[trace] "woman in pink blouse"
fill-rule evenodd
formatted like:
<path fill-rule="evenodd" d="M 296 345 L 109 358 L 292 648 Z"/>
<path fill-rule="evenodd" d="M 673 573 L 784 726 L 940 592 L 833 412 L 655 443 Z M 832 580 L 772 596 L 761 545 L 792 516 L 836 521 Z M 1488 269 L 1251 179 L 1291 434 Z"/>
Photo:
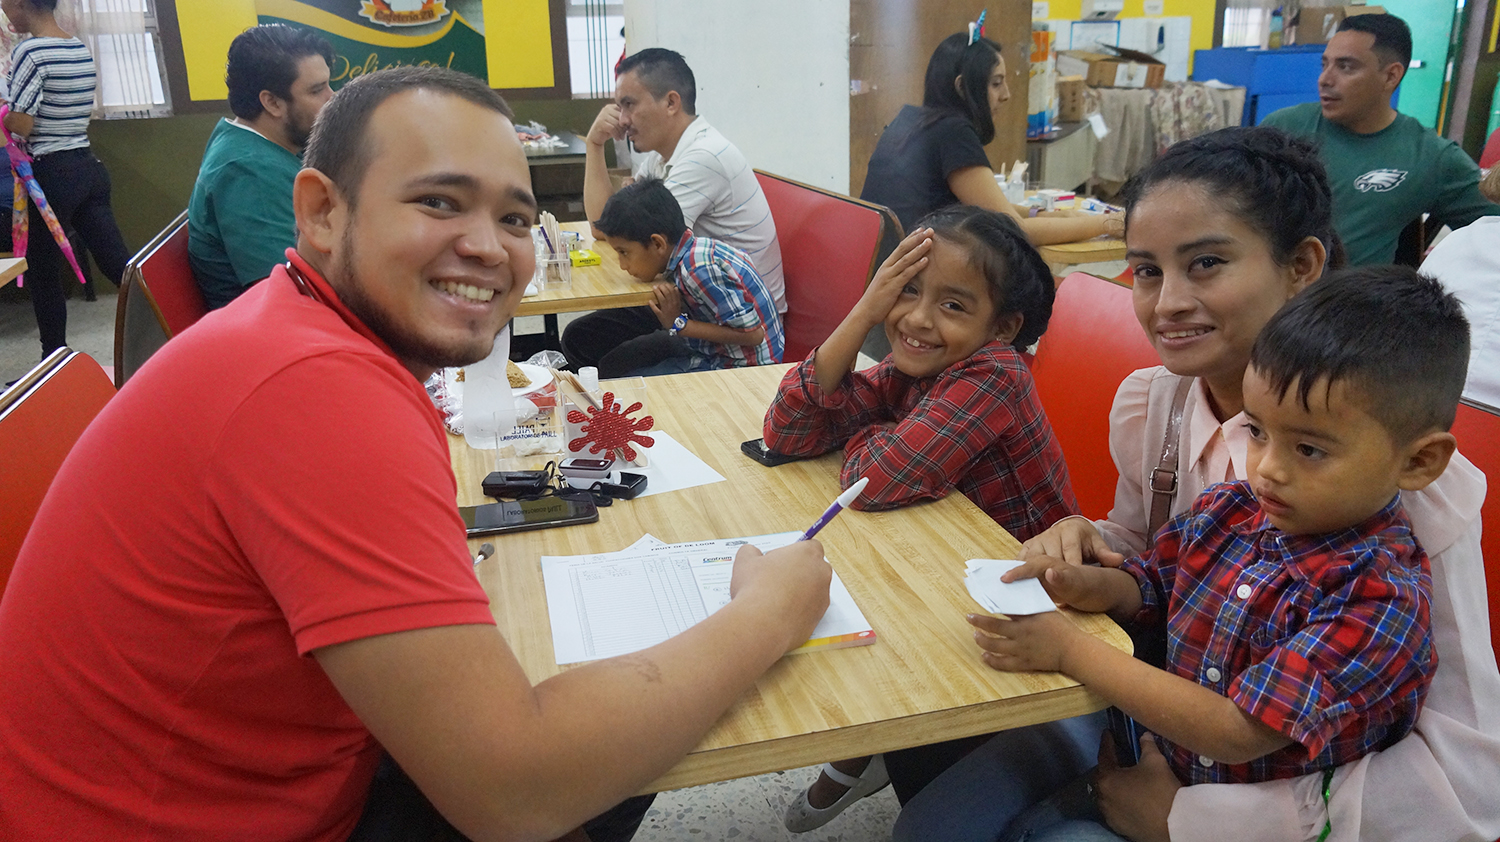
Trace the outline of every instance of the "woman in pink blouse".
<path fill-rule="evenodd" d="M 1066 518 L 1026 543 L 1026 552 L 1113 565 L 1147 546 L 1154 497 L 1149 479 L 1159 466 L 1179 384 L 1186 383 L 1176 443 L 1177 488 L 1166 513 L 1184 512 L 1204 487 L 1245 476 L 1246 440 L 1240 385 L 1255 335 L 1278 308 L 1340 258 L 1327 182 L 1315 149 L 1274 129 L 1226 129 L 1173 146 L 1127 187 L 1127 239 L 1135 311 L 1165 365 L 1135 372 L 1121 384 L 1111 414 L 1111 452 L 1120 473 L 1115 505 L 1105 521 Z M 1436 677 L 1415 732 L 1394 747 L 1338 769 L 1325 799 L 1320 775 L 1257 784 L 1181 786 L 1148 740 L 1139 766 L 1119 769 L 1103 757 L 1094 792 L 1113 830 L 1133 840 L 1188 842 L 1317 838 L 1327 824 L 1329 840 L 1492 840 L 1500 835 L 1500 675 L 1489 644 L 1479 520 L 1486 479 L 1469 461 L 1456 454 L 1443 476 L 1421 493 L 1402 497 L 1418 539 L 1433 560 L 1432 624 L 1439 657 Z M 1032 792 L 1086 771 L 1099 740 L 1087 745 L 1087 730 L 1062 724 L 1003 733 L 955 764 L 909 801 L 896 827 L 895 838 L 995 839 L 1017 807 L 1006 791 Z"/>

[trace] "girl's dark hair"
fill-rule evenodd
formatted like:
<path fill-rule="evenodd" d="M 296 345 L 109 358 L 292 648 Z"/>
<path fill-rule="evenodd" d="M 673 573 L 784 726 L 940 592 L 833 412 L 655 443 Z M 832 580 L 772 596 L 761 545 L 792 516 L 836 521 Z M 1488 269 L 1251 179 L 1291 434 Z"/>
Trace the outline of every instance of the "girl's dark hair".
<path fill-rule="evenodd" d="M 1022 327 L 1010 344 L 1020 351 L 1034 344 L 1046 331 L 1052 312 L 1055 288 L 1051 271 L 1015 221 L 1007 215 L 973 206 L 955 205 L 932 212 L 918 222 L 915 229 L 931 228 L 935 235 L 964 249 L 969 255 L 969 264 L 979 271 L 987 281 L 997 317 L 1019 312 L 1023 317 Z"/>
<path fill-rule="evenodd" d="M 1001 47 L 998 43 L 982 37 L 969 45 L 967 33 L 957 33 L 944 39 L 933 53 L 926 71 L 923 102 L 924 107 L 957 111 L 974 125 L 982 143 L 987 144 L 994 139 L 995 129 L 989 105 L 988 89 L 990 77 L 1000 58 Z M 962 75 L 962 95 L 956 90 L 954 81 Z"/>
<path fill-rule="evenodd" d="M 1123 192 L 1128 224 L 1133 208 L 1159 185 L 1172 183 L 1197 184 L 1268 241 L 1273 259 L 1282 266 L 1290 264 L 1300 243 L 1309 235 L 1321 241 L 1328 255 L 1325 272 L 1342 267 L 1346 261 L 1344 249 L 1333 227 L 1331 195 L 1327 175 L 1316 148 L 1310 142 L 1270 127 L 1230 127 L 1176 143 L 1127 183 Z"/>

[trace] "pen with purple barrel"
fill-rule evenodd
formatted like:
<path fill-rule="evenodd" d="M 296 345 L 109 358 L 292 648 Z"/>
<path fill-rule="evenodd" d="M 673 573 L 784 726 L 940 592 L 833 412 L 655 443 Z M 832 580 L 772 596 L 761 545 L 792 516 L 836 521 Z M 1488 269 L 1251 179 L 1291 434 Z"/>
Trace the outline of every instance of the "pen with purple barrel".
<path fill-rule="evenodd" d="M 860 478 L 837 498 L 827 509 L 798 540 L 808 540 L 812 538 L 845 508 L 853 503 L 868 484 L 868 478 Z"/>

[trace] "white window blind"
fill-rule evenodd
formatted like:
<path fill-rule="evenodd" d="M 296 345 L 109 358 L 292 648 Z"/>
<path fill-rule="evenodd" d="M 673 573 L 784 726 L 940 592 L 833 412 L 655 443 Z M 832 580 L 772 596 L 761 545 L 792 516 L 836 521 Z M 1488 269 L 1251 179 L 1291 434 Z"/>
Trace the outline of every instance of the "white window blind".
<path fill-rule="evenodd" d="M 1264 47 L 1268 45 L 1271 19 L 1271 14 L 1275 6 L 1282 5 L 1278 0 L 1228 0 L 1225 9 L 1222 37 L 1222 47 Z"/>
<path fill-rule="evenodd" d="M 59 0 L 56 16 L 59 26 L 75 35 L 86 44 L 96 63 L 97 79 L 94 114 L 96 118 L 165 117 L 171 114 L 158 35 L 154 0 Z M 24 38 L 6 29 L 0 39 L 4 52 L 4 70 L 8 77 L 10 49 Z"/>
<path fill-rule="evenodd" d="M 606 2 L 602 0 L 568 0 L 566 20 L 570 72 L 573 97 L 578 98 L 612 98 L 615 86 L 614 67 L 622 55 L 625 45 L 623 33 L 624 19 L 622 2 Z"/>

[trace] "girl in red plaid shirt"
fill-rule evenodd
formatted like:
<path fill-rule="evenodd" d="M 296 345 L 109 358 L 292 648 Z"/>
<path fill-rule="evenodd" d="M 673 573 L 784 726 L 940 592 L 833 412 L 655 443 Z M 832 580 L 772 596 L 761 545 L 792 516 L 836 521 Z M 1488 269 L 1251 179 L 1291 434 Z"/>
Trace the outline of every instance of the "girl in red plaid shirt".
<path fill-rule="evenodd" d="M 1048 268 L 1011 218 L 971 205 L 940 210 L 923 219 L 880 268 L 859 302 L 830 337 L 785 377 L 764 421 L 765 444 L 772 452 L 811 457 L 842 447 L 846 454 L 840 482 L 846 488 L 863 476 L 870 483 L 853 506 L 872 511 L 941 498 L 957 488 L 1022 542 L 1078 509 L 1062 454 L 1019 353 L 1043 335 L 1051 315 L 1055 287 Z M 803 831 L 823 824 L 849 802 L 884 784 L 883 764 L 879 758 L 841 761 L 787 811 L 787 827 Z M 854 372 L 855 359 L 868 332 L 882 323 L 893 352 L 875 368 Z M 830 781 L 848 782 L 862 775 L 841 798 Z"/>

